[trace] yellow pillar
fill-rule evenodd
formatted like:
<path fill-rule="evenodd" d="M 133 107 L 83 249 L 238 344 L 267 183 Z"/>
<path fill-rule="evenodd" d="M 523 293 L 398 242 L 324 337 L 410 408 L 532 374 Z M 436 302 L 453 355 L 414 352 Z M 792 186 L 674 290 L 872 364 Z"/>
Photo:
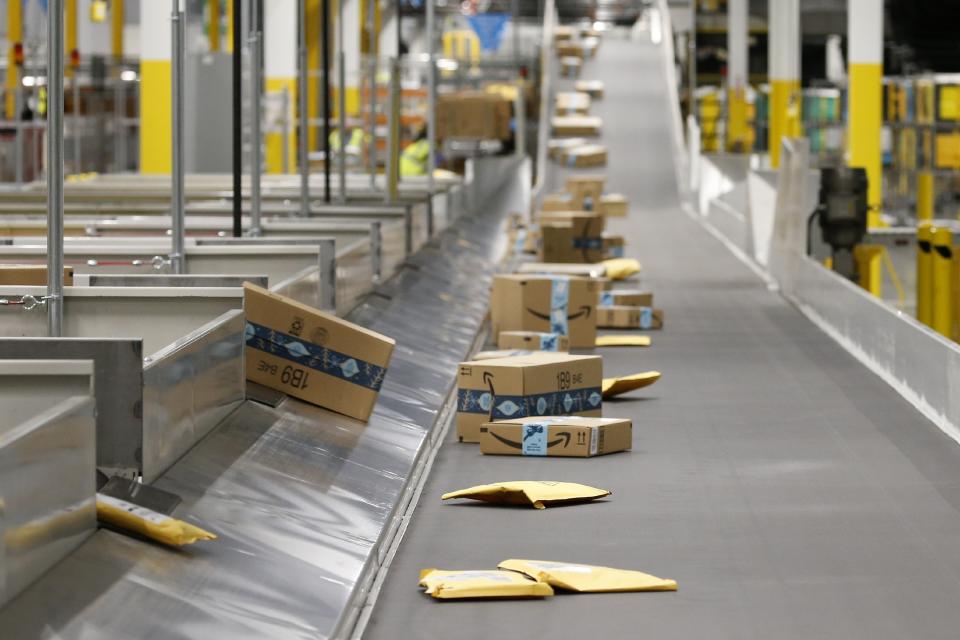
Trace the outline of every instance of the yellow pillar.
<path fill-rule="evenodd" d="M 849 72 L 849 166 L 866 169 L 869 184 L 868 191 L 868 227 L 881 227 L 882 186 L 882 160 L 881 139 L 883 96 L 882 78 L 883 72 L 883 0 L 848 0 Z"/>
<path fill-rule="evenodd" d="M 6 95 L 5 114 L 7 119 L 12 119 L 19 116 L 15 111 L 16 92 L 21 81 L 23 46 L 22 42 L 23 38 L 22 4 L 18 1 L 7 0 L 8 41 L 9 45 L 7 60 L 8 64 L 6 76 Z"/>
<path fill-rule="evenodd" d="M 208 34 L 209 47 L 211 52 L 219 52 L 221 48 L 221 0 L 208 0 Z M 267 3 L 264 8 L 266 9 L 269 3 Z"/>
<path fill-rule="evenodd" d="M 749 84 L 748 69 L 748 19 L 747 0 L 729 0 L 727 6 L 728 17 L 727 42 L 728 53 L 727 76 L 727 150 L 734 152 L 746 152 L 750 150 L 750 139 L 747 114 L 746 89 Z"/>
<path fill-rule="evenodd" d="M 771 90 L 769 109 L 769 148 L 771 164 L 774 168 L 779 167 L 782 141 L 783 137 L 795 137 L 800 135 L 801 98 L 800 93 L 800 23 L 799 0 L 769 0 L 768 71 Z"/>
<path fill-rule="evenodd" d="M 953 246 L 952 231 L 948 228 L 937 227 L 933 233 L 932 272 L 933 286 L 931 327 L 936 331 L 947 337 L 951 337 L 953 320 L 952 316 L 953 308 Z"/>
<path fill-rule="evenodd" d="M 110 7 L 111 13 L 111 51 L 114 61 L 118 63 L 122 61 L 124 54 L 124 29 L 125 19 L 124 0 L 113 0 Z"/>
<path fill-rule="evenodd" d="M 854 256 L 857 266 L 860 287 L 877 297 L 882 297 L 882 277 L 883 255 L 886 250 L 883 245 L 867 244 L 856 245 L 854 252 Z"/>
<path fill-rule="evenodd" d="M 307 15 L 308 81 L 307 90 L 308 112 L 308 119 L 312 121 L 320 118 L 320 92 L 319 88 L 320 78 L 317 74 L 321 71 L 322 59 L 321 41 L 322 27 L 320 22 L 322 15 L 321 0 L 307 0 L 306 9 Z M 315 149 L 319 146 L 317 142 L 321 134 L 322 128 L 311 124 L 308 128 L 308 144 L 310 149 Z"/>
<path fill-rule="evenodd" d="M 172 130 L 171 91 L 171 80 L 170 3 L 156 0 L 140 0 L 140 51 L 141 61 L 140 78 L 140 171 L 146 174 L 169 174 L 172 168 L 171 151 Z"/>
<path fill-rule="evenodd" d="M 932 320 L 933 274 L 932 272 L 933 260 L 932 250 L 933 242 L 933 225 L 928 222 L 918 224 L 917 233 L 916 297 L 916 317 L 918 321 L 930 327 Z"/>

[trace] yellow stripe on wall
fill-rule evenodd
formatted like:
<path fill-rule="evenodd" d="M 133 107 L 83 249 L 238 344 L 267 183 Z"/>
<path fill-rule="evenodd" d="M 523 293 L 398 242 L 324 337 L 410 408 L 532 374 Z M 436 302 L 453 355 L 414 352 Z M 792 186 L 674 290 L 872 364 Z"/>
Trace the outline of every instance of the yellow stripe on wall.
<path fill-rule="evenodd" d="M 270 132 L 265 135 L 266 147 L 266 165 L 268 173 L 278 174 L 283 172 L 283 132 Z M 289 113 L 292 117 L 295 112 L 297 101 L 297 78 L 266 78 L 266 90 L 271 93 L 281 93 L 285 87 L 288 92 L 290 108 Z M 289 133 L 287 143 L 288 166 L 291 172 L 297 171 L 297 160 L 296 121 L 291 119 L 289 126 Z"/>
<path fill-rule="evenodd" d="M 140 105 L 141 132 L 140 147 L 140 171 L 146 174 L 170 174 L 172 169 L 171 150 L 172 129 L 171 93 L 171 63 L 167 60 L 145 60 L 141 62 Z"/>
<path fill-rule="evenodd" d="M 849 104 L 849 121 L 850 167 L 866 169 L 869 183 L 868 198 L 869 211 L 868 216 L 868 227 L 881 226 L 880 209 L 882 202 L 882 162 L 881 139 L 882 115 L 882 64 L 874 63 L 855 63 L 850 65 Z"/>

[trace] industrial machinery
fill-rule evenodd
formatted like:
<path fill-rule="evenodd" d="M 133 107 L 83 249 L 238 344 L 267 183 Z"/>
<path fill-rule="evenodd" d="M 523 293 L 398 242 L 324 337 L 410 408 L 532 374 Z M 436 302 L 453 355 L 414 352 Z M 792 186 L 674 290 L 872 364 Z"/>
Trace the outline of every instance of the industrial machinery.
<path fill-rule="evenodd" d="M 868 182 L 865 169 L 859 168 L 835 167 L 821 169 L 821 182 L 818 205 L 811 217 L 817 216 L 823 239 L 831 248 L 833 269 L 848 279 L 856 281 L 858 276 L 854 255 L 854 249 L 862 240 L 867 230 L 867 214 L 868 210 L 867 197 Z"/>

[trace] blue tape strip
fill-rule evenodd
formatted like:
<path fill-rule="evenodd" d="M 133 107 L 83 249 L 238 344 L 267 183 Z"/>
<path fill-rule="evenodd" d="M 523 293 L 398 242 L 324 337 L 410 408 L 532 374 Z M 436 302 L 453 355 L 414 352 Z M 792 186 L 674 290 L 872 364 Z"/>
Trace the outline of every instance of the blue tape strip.
<path fill-rule="evenodd" d="M 650 307 L 640 307 L 640 329 L 651 329 L 653 326 L 653 309 Z"/>
<path fill-rule="evenodd" d="M 540 333 L 540 350 L 545 351 L 556 351 L 558 350 L 560 334 L 555 333 Z"/>
<path fill-rule="evenodd" d="M 603 237 L 576 237 L 573 241 L 573 246 L 577 249 L 598 250 L 603 248 Z"/>
<path fill-rule="evenodd" d="M 551 278 L 551 322 L 550 332 L 568 336 L 569 331 L 568 310 L 570 281 L 568 276 L 556 276 Z"/>
<path fill-rule="evenodd" d="M 480 390 L 458 389 L 457 398 L 457 412 L 462 413 L 486 414 L 494 420 L 534 416 L 561 416 L 600 409 L 602 402 L 602 394 L 599 386 L 589 388 L 577 389 L 524 396 L 492 396 L 489 391 Z"/>
<path fill-rule="evenodd" d="M 614 300 L 614 296 L 613 292 L 609 291 L 602 291 L 600 298 L 600 306 L 612 306 L 615 304 Z"/>
<path fill-rule="evenodd" d="M 328 348 L 306 342 L 296 337 L 247 321 L 245 331 L 245 341 L 247 346 L 282 358 L 314 370 L 375 391 L 379 391 L 386 373 L 386 368 L 353 357 Z"/>

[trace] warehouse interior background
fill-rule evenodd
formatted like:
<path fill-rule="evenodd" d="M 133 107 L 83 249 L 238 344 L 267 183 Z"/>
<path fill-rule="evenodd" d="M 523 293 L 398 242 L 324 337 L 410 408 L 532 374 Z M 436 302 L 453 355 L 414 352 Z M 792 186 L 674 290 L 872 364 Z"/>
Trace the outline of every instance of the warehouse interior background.
<path fill-rule="evenodd" d="M 929 0 L 0 0 L 0 639 L 172 638 L 634 638 L 955 638 L 960 627 L 960 288 L 960 3 Z"/>

